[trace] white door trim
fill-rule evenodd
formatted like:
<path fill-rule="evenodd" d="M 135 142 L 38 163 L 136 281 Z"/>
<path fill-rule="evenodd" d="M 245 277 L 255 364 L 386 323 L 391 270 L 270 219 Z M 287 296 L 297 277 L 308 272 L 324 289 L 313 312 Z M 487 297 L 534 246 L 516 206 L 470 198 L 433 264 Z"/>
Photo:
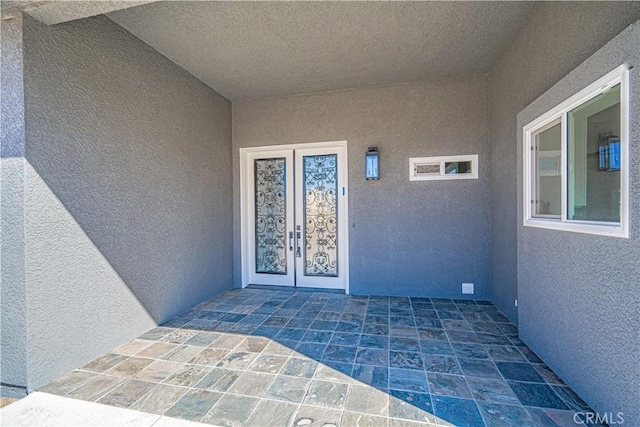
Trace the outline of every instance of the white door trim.
<path fill-rule="evenodd" d="M 258 152 L 267 152 L 283 150 L 326 148 L 343 148 L 345 155 L 345 160 L 340 167 L 344 169 L 344 181 L 340 186 L 345 188 L 345 193 L 341 196 L 341 206 L 338 212 L 338 220 L 344 225 L 339 228 L 338 240 L 344 242 L 341 248 L 339 258 L 342 265 L 341 271 L 344 275 L 345 293 L 349 295 L 349 232 L 348 199 L 348 152 L 347 141 L 330 141 L 326 142 L 302 143 L 240 148 L 240 190 L 241 248 L 241 284 L 244 289 L 249 283 L 249 276 L 248 272 L 250 255 L 247 240 L 249 233 L 249 227 L 254 226 L 248 222 L 251 220 L 248 210 L 251 205 L 249 200 L 250 196 L 247 169 L 249 162 L 250 154 Z"/>

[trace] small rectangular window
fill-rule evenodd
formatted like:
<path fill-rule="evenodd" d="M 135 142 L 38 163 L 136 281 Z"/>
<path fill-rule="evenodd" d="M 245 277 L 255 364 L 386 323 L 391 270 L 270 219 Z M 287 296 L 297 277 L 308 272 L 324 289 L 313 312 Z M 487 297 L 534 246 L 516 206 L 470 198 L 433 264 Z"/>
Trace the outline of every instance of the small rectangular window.
<path fill-rule="evenodd" d="M 621 66 L 524 127 L 524 225 L 528 226 L 622 237 L 628 237 L 628 134 L 628 102 L 629 80 L 627 66 Z"/>
<path fill-rule="evenodd" d="M 478 179 L 478 155 L 462 155 L 460 156 L 426 157 L 420 158 L 410 158 L 410 181 L 433 180 L 470 179 Z"/>

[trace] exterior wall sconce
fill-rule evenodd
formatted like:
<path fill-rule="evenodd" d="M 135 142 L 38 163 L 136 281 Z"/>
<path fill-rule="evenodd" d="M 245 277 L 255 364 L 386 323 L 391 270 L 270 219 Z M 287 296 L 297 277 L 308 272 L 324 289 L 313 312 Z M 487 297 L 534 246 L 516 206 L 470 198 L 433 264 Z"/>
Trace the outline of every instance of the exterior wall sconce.
<path fill-rule="evenodd" d="M 370 146 L 365 155 L 365 176 L 366 180 L 378 180 L 380 176 L 379 167 L 379 153 L 377 147 Z"/>

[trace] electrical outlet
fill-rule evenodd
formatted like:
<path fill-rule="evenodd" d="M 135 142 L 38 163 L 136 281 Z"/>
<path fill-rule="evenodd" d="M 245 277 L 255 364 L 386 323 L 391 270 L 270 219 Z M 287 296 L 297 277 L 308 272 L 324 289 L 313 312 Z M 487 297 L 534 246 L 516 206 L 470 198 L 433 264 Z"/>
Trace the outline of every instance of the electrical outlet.
<path fill-rule="evenodd" d="M 474 294 L 474 284 L 472 283 L 462 283 L 462 293 L 465 294 Z"/>

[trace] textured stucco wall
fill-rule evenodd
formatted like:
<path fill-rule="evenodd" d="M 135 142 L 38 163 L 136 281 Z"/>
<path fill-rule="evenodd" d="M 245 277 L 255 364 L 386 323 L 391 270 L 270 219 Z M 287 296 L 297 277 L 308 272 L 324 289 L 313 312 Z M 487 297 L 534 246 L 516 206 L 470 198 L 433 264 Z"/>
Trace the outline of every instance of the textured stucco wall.
<path fill-rule="evenodd" d="M 525 25 L 490 71 L 491 156 L 492 256 L 492 300 L 515 323 L 518 316 L 514 301 L 517 296 L 516 211 L 516 166 L 520 160 L 516 155 L 516 114 L 617 34 L 640 17 L 640 2 L 544 2 L 537 7 Z"/>
<path fill-rule="evenodd" d="M 473 282 L 476 286 L 475 298 L 489 298 L 490 259 L 489 244 L 490 239 L 488 105 L 486 75 L 327 93 L 295 97 L 233 103 L 234 229 L 234 284 L 241 284 L 239 192 L 239 148 L 244 147 L 307 142 L 347 140 L 349 160 L 350 291 L 356 294 L 380 294 L 462 298 L 461 282 Z M 479 154 L 480 176 L 479 180 L 409 182 L 409 157 L 452 155 L 457 154 Z M 364 177 L 364 153 L 369 145 L 377 146 L 381 154 L 381 180 L 367 182 Z"/>
<path fill-rule="evenodd" d="M 25 197 L 29 371 L 29 388 L 36 387 L 189 308 L 195 304 L 232 286 L 231 103 L 104 16 L 49 27 L 25 17 L 24 41 L 25 47 L 26 165 Z"/>
<path fill-rule="evenodd" d="M 0 239 L 0 383 L 25 387 L 26 383 L 26 296 L 25 273 L 24 221 L 24 160 L 22 156 L 24 152 L 25 124 L 23 100 L 23 63 L 22 18 L 21 13 L 16 13 L 12 19 L 2 21 L 0 28 L 0 87 Z"/>
<path fill-rule="evenodd" d="M 522 226 L 522 162 L 518 163 L 518 293 L 521 338 L 570 386 L 598 412 L 624 413 L 625 425 L 640 425 L 640 266 L 640 147 L 640 40 L 640 20 L 595 53 L 517 115 L 518 143 L 518 158 L 522 158 L 522 127 L 624 62 L 635 67 L 630 71 L 630 220 L 630 238 L 626 239 L 540 229 Z"/>

